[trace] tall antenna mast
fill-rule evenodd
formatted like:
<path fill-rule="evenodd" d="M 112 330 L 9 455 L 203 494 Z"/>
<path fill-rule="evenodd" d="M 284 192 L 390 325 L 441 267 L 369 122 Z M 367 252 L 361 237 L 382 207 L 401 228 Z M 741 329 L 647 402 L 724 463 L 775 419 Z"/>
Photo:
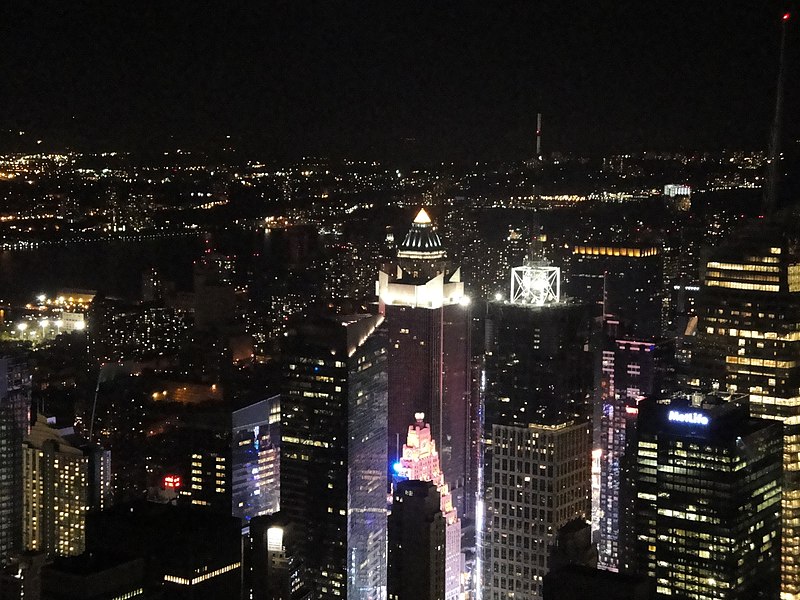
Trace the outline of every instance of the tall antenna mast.
<path fill-rule="evenodd" d="M 771 131 L 767 164 L 767 171 L 763 201 L 763 211 L 766 216 L 773 214 L 777 206 L 777 186 L 780 173 L 780 144 L 783 106 L 784 86 L 784 65 L 787 25 L 790 18 L 790 13 L 785 13 L 781 20 L 781 38 L 778 77 L 776 92 L 776 100 L 774 118 Z"/>
<path fill-rule="evenodd" d="M 542 115 L 539 111 L 537 114 L 536 139 L 536 158 L 541 160 L 541 125 Z"/>

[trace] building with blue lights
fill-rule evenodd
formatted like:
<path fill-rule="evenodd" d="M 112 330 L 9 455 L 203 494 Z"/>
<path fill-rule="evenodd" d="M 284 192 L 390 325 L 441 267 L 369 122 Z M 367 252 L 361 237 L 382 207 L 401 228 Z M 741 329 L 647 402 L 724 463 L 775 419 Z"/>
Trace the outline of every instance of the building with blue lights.
<path fill-rule="evenodd" d="M 280 448 L 280 396 L 276 395 L 231 412 L 231 486 L 232 514 L 246 521 L 256 516 L 267 515 L 277 512 L 280 507 L 279 474 Z"/>

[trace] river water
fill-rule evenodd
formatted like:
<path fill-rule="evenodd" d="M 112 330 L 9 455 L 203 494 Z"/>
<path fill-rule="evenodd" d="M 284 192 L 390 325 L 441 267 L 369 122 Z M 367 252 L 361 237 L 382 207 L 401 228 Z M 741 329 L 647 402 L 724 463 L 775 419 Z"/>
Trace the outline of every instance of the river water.
<path fill-rule="evenodd" d="M 29 250 L 0 251 L 0 300 L 8 302 L 29 302 L 39 293 L 54 295 L 61 289 L 86 289 L 99 291 L 108 295 L 134 300 L 140 298 L 142 274 L 151 267 L 156 267 L 164 279 L 176 282 L 178 290 L 190 291 L 192 286 L 192 263 L 202 254 L 204 247 L 203 235 L 183 235 L 141 240 L 109 240 L 62 245 L 44 246 Z M 263 234 L 255 231 L 237 229 L 219 232 L 214 235 L 214 247 L 223 253 L 240 255 L 259 251 L 259 247 L 263 248 Z"/>

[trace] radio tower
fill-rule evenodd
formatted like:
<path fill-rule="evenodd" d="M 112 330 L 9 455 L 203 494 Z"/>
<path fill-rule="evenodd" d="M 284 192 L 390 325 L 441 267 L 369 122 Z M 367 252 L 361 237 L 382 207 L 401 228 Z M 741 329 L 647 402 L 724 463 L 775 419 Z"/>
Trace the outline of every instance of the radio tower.
<path fill-rule="evenodd" d="M 784 86 L 784 65 L 787 25 L 790 18 L 790 13 L 785 13 L 781 20 L 781 38 L 778 77 L 774 118 L 771 131 L 767 164 L 767 171 L 764 189 L 763 206 L 763 211 L 766 217 L 773 214 L 777 206 L 777 186 L 780 173 L 780 137 L 782 121 Z"/>
<path fill-rule="evenodd" d="M 541 152 L 541 126 L 542 114 L 537 112 L 536 140 L 536 159 L 540 161 L 542 157 Z"/>

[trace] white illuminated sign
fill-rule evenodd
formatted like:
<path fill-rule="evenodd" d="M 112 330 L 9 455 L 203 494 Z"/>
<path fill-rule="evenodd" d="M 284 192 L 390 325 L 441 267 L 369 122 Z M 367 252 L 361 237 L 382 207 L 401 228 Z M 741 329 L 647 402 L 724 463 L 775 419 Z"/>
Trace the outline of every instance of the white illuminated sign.
<path fill-rule="evenodd" d="M 670 410 L 668 416 L 669 421 L 681 423 L 702 425 L 706 427 L 709 423 L 709 418 L 705 414 L 697 412 L 681 412 L 674 410 Z"/>

